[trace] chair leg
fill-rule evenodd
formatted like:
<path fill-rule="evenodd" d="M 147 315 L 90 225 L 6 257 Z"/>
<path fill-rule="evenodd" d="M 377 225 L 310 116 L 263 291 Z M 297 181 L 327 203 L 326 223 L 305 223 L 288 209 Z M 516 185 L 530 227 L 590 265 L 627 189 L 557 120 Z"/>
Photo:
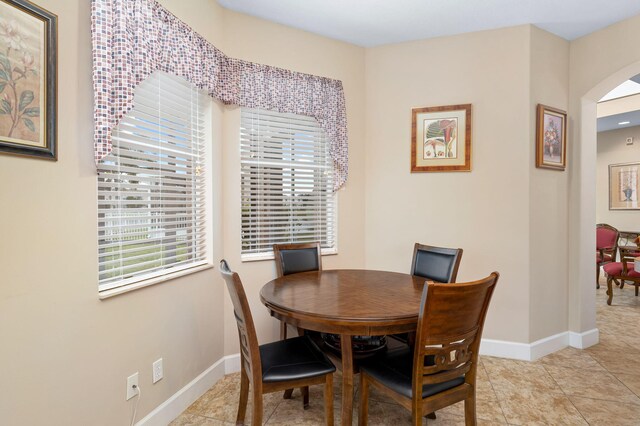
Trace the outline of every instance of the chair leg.
<path fill-rule="evenodd" d="M 412 412 L 412 426 L 422 426 L 422 417 L 420 412 Z"/>
<path fill-rule="evenodd" d="M 363 426 L 367 425 L 368 421 L 368 398 L 369 388 L 365 373 L 361 371 L 360 374 L 360 397 L 359 406 L 358 425 Z"/>
<path fill-rule="evenodd" d="M 639 285 L 636 281 L 635 286 L 635 296 L 637 297 L 639 294 Z"/>
<path fill-rule="evenodd" d="M 309 408 L 309 387 L 307 386 L 301 388 L 301 392 L 303 397 L 303 409 L 305 410 Z"/>
<path fill-rule="evenodd" d="M 613 295 L 612 283 L 613 279 L 610 275 L 607 279 L 607 290 L 606 294 L 608 295 L 607 304 L 611 306 Z"/>
<path fill-rule="evenodd" d="M 333 373 L 326 375 L 325 387 L 324 392 L 325 416 L 326 426 L 333 426 L 334 424 L 333 394 Z"/>
<path fill-rule="evenodd" d="M 465 411 L 465 426 L 475 426 L 477 422 L 476 415 L 476 403 L 475 392 L 467 398 L 466 398 L 464 403 Z"/>
<path fill-rule="evenodd" d="M 600 265 L 596 265 L 596 288 L 599 289 L 600 287 L 599 281 L 600 273 Z"/>
<path fill-rule="evenodd" d="M 286 322 L 282 321 L 280 321 L 280 339 L 284 341 L 287 337 L 287 326 Z M 293 390 L 292 388 L 284 391 L 283 398 L 284 399 L 291 399 Z"/>
<path fill-rule="evenodd" d="M 240 395 L 237 414 L 236 423 L 239 425 L 244 423 L 248 398 L 249 388 L 249 379 L 243 367 L 241 372 L 240 391 Z"/>
<path fill-rule="evenodd" d="M 254 385 L 253 392 L 253 399 L 252 401 L 253 405 L 252 414 L 252 418 L 251 422 L 252 426 L 262 426 L 263 408 L 263 398 L 261 390 L 257 390 Z"/>

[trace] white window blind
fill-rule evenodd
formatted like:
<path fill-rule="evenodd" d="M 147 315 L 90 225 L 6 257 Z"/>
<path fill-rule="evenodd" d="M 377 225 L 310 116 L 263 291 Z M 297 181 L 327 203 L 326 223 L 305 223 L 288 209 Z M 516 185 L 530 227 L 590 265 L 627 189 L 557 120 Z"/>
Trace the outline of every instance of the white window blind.
<path fill-rule="evenodd" d="M 276 243 L 290 243 L 319 241 L 325 252 L 335 251 L 336 245 L 336 202 L 333 187 L 332 161 L 329 155 L 329 144 L 322 129 L 314 118 L 306 116 L 243 108 L 241 112 L 241 237 L 243 259 L 272 253 L 272 245 Z"/>
<path fill-rule="evenodd" d="M 183 79 L 156 71 L 136 89 L 134 107 L 122 120 L 113 133 L 113 151 L 99 167 L 98 194 L 99 291 L 106 290 L 200 265 L 205 264 L 205 176 L 204 153 L 206 96 Z"/>

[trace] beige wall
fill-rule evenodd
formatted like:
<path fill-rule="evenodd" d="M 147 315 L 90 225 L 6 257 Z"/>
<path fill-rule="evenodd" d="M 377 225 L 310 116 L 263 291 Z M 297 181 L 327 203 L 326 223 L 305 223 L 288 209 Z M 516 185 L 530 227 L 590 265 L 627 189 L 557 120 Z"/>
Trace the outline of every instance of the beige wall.
<path fill-rule="evenodd" d="M 633 162 L 640 162 L 640 126 L 626 128 L 597 133 L 597 157 L 596 180 L 596 223 L 607 223 L 621 230 L 633 231 L 640 230 L 640 210 L 609 210 L 609 165 Z M 626 145 L 627 137 L 634 137 L 634 145 Z"/>
<path fill-rule="evenodd" d="M 537 104 L 549 105 L 566 111 L 568 107 L 569 73 L 569 42 L 531 25 L 530 44 L 530 84 L 531 90 L 529 106 L 528 152 L 527 165 L 530 173 L 529 192 L 529 222 L 530 308 L 530 343 L 568 330 L 568 310 L 567 271 L 566 266 L 568 254 L 567 226 L 568 218 L 568 181 L 569 173 L 535 167 L 536 108 Z"/>
<path fill-rule="evenodd" d="M 0 423 L 6 425 L 124 425 L 130 422 L 133 401 L 125 402 L 125 379 L 138 370 L 143 397 L 140 403 L 138 419 L 163 402 L 223 356 L 222 333 L 222 289 L 217 285 L 217 270 L 208 270 L 103 301 L 98 300 L 96 174 L 92 150 L 93 138 L 90 26 L 90 2 L 85 0 L 39 0 L 38 4 L 57 14 L 59 18 L 58 65 L 58 128 L 59 160 L 54 162 L 0 155 L 0 271 L 0 335 L 3 339 L 0 354 L 1 385 Z M 164 0 L 163 2 L 204 35 L 215 42 L 221 39 L 220 10 L 214 1 L 202 0 L 187 2 Z M 151 385 L 151 365 L 159 356 L 164 359 L 164 380 Z M 219 243 L 213 254 L 219 258 L 221 251 Z M 221 121 L 219 109 L 213 118 Z"/>
<path fill-rule="evenodd" d="M 595 295 L 593 291 L 593 255 L 595 248 L 596 196 L 596 102 L 611 90 L 630 77 L 640 73 L 640 27 L 640 16 L 636 16 L 579 39 L 572 42 L 570 48 L 570 101 L 569 110 L 571 117 L 570 130 L 570 149 L 569 160 L 572 165 L 569 170 L 570 174 L 569 203 L 569 239 L 572 249 L 569 253 L 569 329 L 576 332 L 583 332 L 595 328 Z"/>
<path fill-rule="evenodd" d="M 371 48 L 366 51 L 366 141 L 366 267 L 407 272 L 409 270 L 414 242 L 465 248 L 457 281 L 478 279 L 497 269 L 501 276 L 487 320 L 484 337 L 529 343 L 529 249 L 528 245 L 529 211 L 530 110 L 529 99 L 529 26 L 510 28 Z M 411 108 L 450 104 L 472 103 L 473 126 L 472 171 L 453 173 L 410 173 Z"/>

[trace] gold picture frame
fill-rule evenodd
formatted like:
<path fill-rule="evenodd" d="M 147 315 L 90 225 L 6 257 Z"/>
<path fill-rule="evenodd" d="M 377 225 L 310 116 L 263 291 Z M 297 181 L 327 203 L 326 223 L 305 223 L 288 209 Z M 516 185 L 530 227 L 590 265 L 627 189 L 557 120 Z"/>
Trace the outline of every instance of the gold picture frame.
<path fill-rule="evenodd" d="M 416 108 L 412 109 L 411 172 L 432 172 L 471 171 L 471 133 L 472 117 L 471 112 L 472 108 L 471 104 L 462 104 L 458 105 Z"/>
<path fill-rule="evenodd" d="M 57 132 L 56 127 L 57 97 L 57 16 L 50 12 L 26 0 L 0 0 L 0 153 L 5 154 L 34 157 L 57 161 Z"/>
<path fill-rule="evenodd" d="M 559 109 L 540 104 L 538 104 L 536 118 L 536 167 L 562 171 L 566 169 L 566 147 L 567 143 L 566 132 L 566 124 L 567 116 L 566 112 Z"/>
<path fill-rule="evenodd" d="M 640 206 L 639 202 L 640 196 L 640 163 L 626 163 L 609 165 L 609 210 L 640 210 Z"/>

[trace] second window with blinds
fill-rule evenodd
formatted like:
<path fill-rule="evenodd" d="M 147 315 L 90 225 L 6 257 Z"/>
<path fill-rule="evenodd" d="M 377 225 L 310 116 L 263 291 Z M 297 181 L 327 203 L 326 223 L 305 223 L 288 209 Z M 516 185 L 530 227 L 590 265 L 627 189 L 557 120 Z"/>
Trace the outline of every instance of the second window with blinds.
<path fill-rule="evenodd" d="M 323 254 L 336 253 L 336 197 L 333 191 L 333 167 L 329 152 L 328 142 L 322 129 L 313 117 L 254 109 L 242 108 L 241 116 L 241 243 L 243 260 L 255 260 L 273 257 L 272 244 L 283 243 L 321 242 Z"/>

